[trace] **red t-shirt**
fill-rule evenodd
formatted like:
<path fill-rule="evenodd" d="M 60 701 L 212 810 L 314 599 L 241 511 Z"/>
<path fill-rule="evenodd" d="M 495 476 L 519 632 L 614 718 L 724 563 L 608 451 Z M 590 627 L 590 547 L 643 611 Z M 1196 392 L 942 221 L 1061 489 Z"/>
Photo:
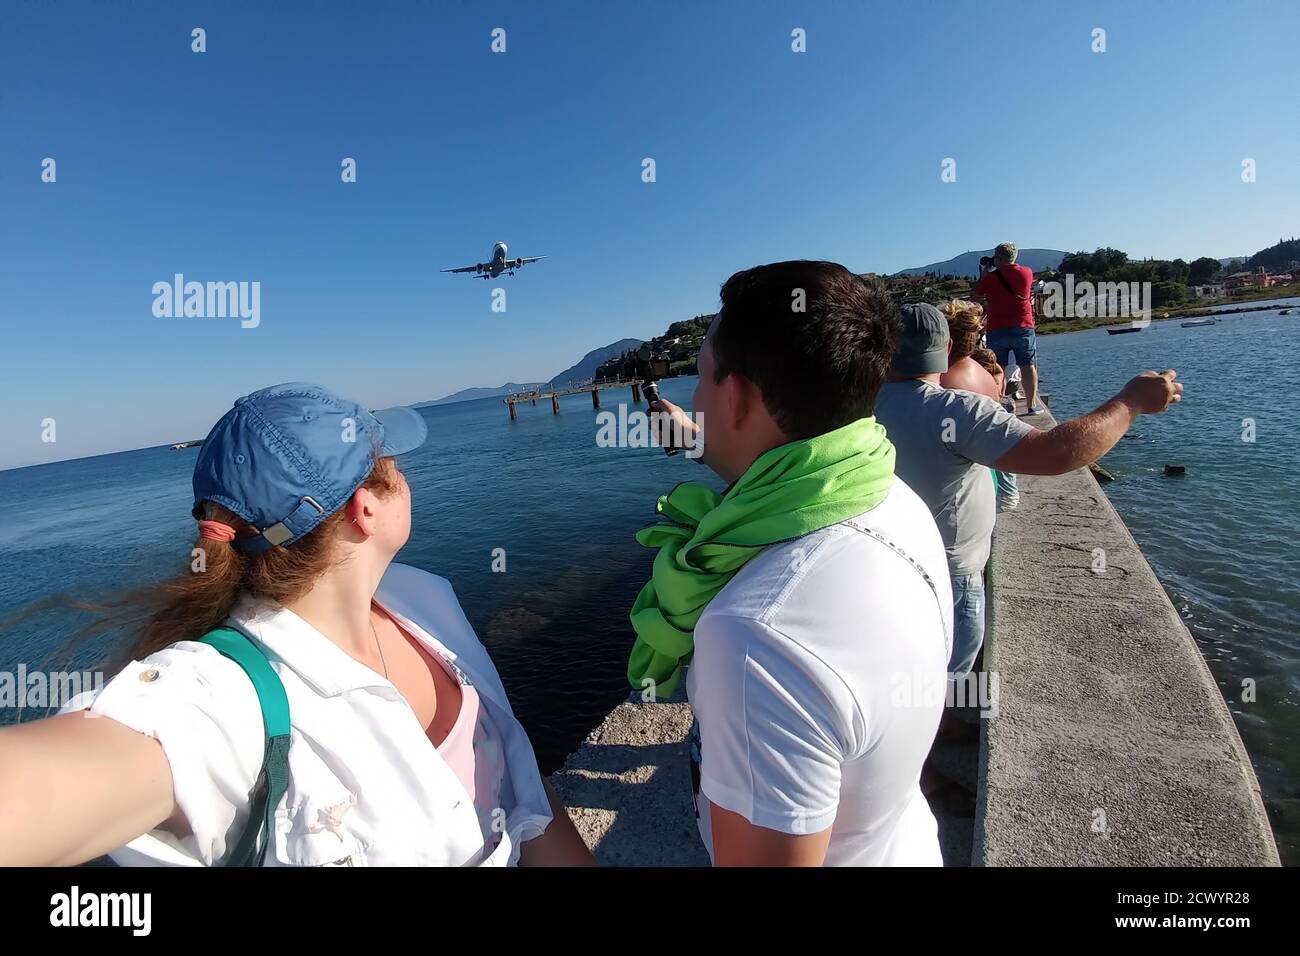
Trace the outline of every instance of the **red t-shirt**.
<path fill-rule="evenodd" d="M 998 267 L 1013 292 L 1009 293 L 997 276 L 991 272 L 982 276 L 972 291 L 986 300 L 987 330 L 992 331 L 1013 328 L 1033 328 L 1035 324 L 1033 316 L 1031 291 L 1033 274 L 1029 268 L 1016 264 Z"/>

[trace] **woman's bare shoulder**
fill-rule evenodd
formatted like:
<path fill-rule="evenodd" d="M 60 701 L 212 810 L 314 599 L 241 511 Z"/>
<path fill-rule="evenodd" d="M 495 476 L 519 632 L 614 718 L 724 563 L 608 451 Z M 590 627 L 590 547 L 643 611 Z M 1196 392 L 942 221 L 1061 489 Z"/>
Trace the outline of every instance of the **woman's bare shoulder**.
<path fill-rule="evenodd" d="M 965 390 L 988 396 L 995 399 L 998 397 L 995 379 L 981 366 L 969 357 L 965 357 L 952 365 L 940 378 L 940 385 L 945 388 Z"/>

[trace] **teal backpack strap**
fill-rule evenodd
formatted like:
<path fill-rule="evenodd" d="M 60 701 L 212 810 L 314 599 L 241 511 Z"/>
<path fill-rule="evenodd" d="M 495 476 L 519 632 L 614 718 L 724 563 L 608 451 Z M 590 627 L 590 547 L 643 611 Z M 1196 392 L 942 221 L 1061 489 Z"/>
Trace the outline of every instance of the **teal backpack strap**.
<path fill-rule="evenodd" d="M 250 797 L 250 815 L 244 831 L 227 857 L 224 866 L 260 866 L 267 845 L 274 839 L 274 813 L 288 786 L 288 756 L 290 740 L 290 724 L 288 700 L 282 683 L 260 647 L 239 630 L 223 627 L 210 632 L 200 639 L 240 666 L 252 682 L 261 706 L 266 736 L 263 763 Z"/>

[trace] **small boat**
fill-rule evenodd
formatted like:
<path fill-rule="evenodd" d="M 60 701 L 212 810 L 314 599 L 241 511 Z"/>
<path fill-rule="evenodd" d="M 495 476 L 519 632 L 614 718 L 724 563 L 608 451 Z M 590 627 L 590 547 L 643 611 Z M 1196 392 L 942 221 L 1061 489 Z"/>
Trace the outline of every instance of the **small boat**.
<path fill-rule="evenodd" d="M 1180 323 L 1182 327 L 1187 328 L 1209 326 L 1216 324 L 1217 320 L 1213 318 L 1203 318 Z"/>
<path fill-rule="evenodd" d="M 1145 328 L 1147 323 L 1138 324 L 1140 323 L 1133 322 L 1126 325 L 1104 327 L 1107 333 L 1112 335 L 1138 332 Z"/>
<path fill-rule="evenodd" d="M 1287 315 L 1294 311 L 1290 308 L 1280 310 L 1279 315 Z"/>

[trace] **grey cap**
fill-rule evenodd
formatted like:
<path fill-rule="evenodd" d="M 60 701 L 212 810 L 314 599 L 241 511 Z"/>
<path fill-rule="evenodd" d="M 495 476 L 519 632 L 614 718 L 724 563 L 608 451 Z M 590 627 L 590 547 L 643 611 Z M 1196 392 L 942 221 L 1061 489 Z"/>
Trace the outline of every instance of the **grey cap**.
<path fill-rule="evenodd" d="M 893 365 L 895 375 L 914 377 L 947 371 L 950 336 L 946 319 L 936 307 L 927 303 L 904 304 L 900 309 L 901 331 Z"/>

